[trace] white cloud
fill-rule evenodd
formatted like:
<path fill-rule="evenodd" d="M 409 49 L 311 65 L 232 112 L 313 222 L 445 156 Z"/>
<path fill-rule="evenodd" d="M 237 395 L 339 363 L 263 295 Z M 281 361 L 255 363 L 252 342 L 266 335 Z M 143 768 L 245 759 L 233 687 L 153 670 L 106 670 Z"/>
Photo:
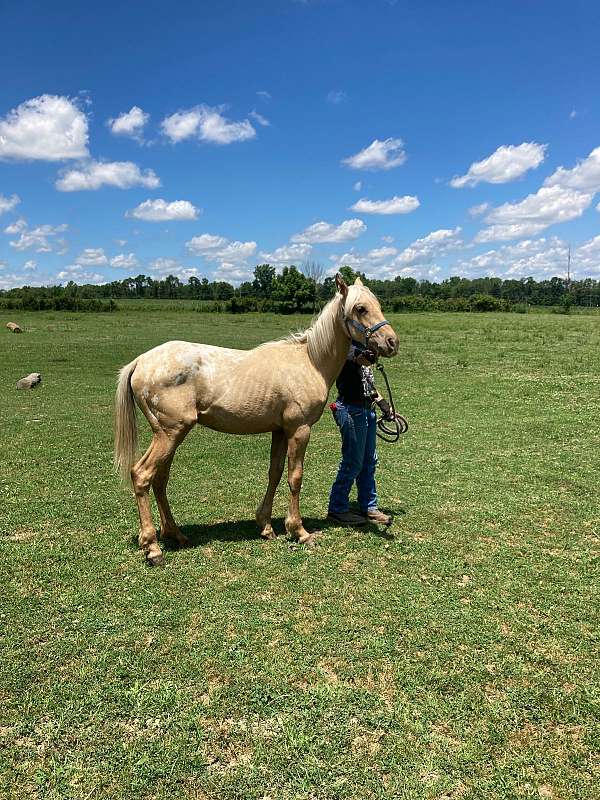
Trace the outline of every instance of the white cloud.
<path fill-rule="evenodd" d="M 257 247 L 256 242 L 252 241 L 245 242 L 237 241 L 230 241 L 225 246 L 214 253 L 214 260 L 219 259 L 235 263 L 240 263 L 255 254 Z M 211 256 L 205 254 L 205 258 L 210 258 Z"/>
<path fill-rule="evenodd" d="M 99 273 L 89 272 L 84 270 L 81 265 L 76 264 L 68 266 L 63 270 L 56 274 L 56 279 L 61 283 L 66 283 L 70 281 L 80 284 L 88 284 L 101 285 L 107 282 L 106 277 Z"/>
<path fill-rule="evenodd" d="M 550 176 L 545 181 L 543 186 L 547 187 L 560 186 L 564 188 L 576 190 L 581 192 L 594 194 L 600 191 L 600 147 L 597 147 L 584 159 L 571 169 L 567 169 L 561 166 Z"/>
<path fill-rule="evenodd" d="M 34 260 L 28 260 L 24 263 L 23 267 L 23 271 L 36 271 L 37 269 L 37 262 Z"/>
<path fill-rule="evenodd" d="M 110 259 L 110 267 L 131 270 L 138 268 L 141 264 L 133 252 L 126 255 L 122 253 Z"/>
<path fill-rule="evenodd" d="M 580 277 L 584 275 L 589 276 L 600 276 L 600 234 L 574 250 L 572 254 L 572 263 L 574 267 L 575 274 Z"/>
<path fill-rule="evenodd" d="M 492 210 L 485 218 L 489 226 L 478 233 L 473 241 L 482 242 L 500 240 L 508 240 L 528 236 L 534 236 L 553 224 L 567 221 L 580 217 L 591 204 L 593 195 L 584 193 L 558 185 L 544 186 L 517 204 L 506 203 Z"/>
<path fill-rule="evenodd" d="M 495 276 L 507 279 L 519 279 L 531 276 L 538 280 L 554 277 L 566 277 L 568 253 L 568 242 L 554 236 L 549 238 L 525 239 L 516 243 L 503 245 L 463 261 L 459 261 L 453 271 L 459 274 L 471 277 L 482 275 Z M 571 273 L 577 278 L 600 276 L 600 235 L 572 249 Z"/>
<path fill-rule="evenodd" d="M 191 277 L 200 275 L 197 268 L 183 266 L 180 262 L 175 259 L 167 257 L 158 257 L 149 264 L 151 271 L 162 277 L 169 275 L 179 278 L 182 282 L 186 282 Z"/>
<path fill-rule="evenodd" d="M 515 180 L 531 169 L 538 167 L 544 159 L 547 145 L 541 145 L 534 142 L 526 142 L 517 146 L 513 145 L 501 145 L 493 154 L 481 161 L 472 163 L 467 173 L 462 176 L 456 176 L 449 182 L 453 188 L 473 187 L 482 182 L 501 184 Z"/>
<path fill-rule="evenodd" d="M 161 126 L 163 132 L 174 144 L 189 138 L 196 137 L 203 141 L 225 145 L 233 142 L 246 140 L 256 137 L 256 131 L 248 119 L 238 122 L 231 122 L 222 115 L 223 107 L 212 107 L 204 105 L 200 105 L 191 109 L 177 112 L 163 119 Z"/>
<path fill-rule="evenodd" d="M 107 124 L 110 130 L 114 135 L 125 136 L 141 141 L 143 134 L 143 130 L 150 117 L 150 115 L 137 106 L 133 106 L 130 111 L 120 114 L 117 118 L 108 120 Z"/>
<path fill-rule="evenodd" d="M 10 246 L 19 251 L 33 249 L 37 252 L 50 252 L 54 250 L 58 252 L 64 251 L 66 247 L 66 242 L 61 238 L 53 238 L 68 229 L 68 225 L 62 224 L 57 226 L 47 225 L 42 225 L 30 230 L 28 229 L 24 220 L 21 220 L 6 229 L 6 233 L 20 233 L 19 239 L 9 241 Z"/>
<path fill-rule="evenodd" d="M 26 101 L 8 113 L 0 122 L 0 159 L 59 161 L 87 156 L 88 130 L 87 116 L 79 109 L 75 103 L 66 97 L 46 94 Z"/>
<path fill-rule="evenodd" d="M 362 198 L 349 208 L 351 210 L 360 213 L 385 215 L 400 214 L 406 214 L 412 212 L 420 206 L 420 202 L 416 196 L 394 196 L 387 200 L 374 201 Z"/>
<path fill-rule="evenodd" d="M 367 258 L 374 260 L 381 260 L 389 258 L 397 254 L 397 249 L 393 247 L 382 247 L 370 250 L 367 254 Z"/>
<path fill-rule="evenodd" d="M 277 248 L 272 252 L 261 252 L 261 257 L 267 262 L 275 264 L 293 264 L 298 265 L 309 256 L 313 249 L 311 244 L 305 243 L 298 243 L 282 246 Z"/>
<path fill-rule="evenodd" d="M 580 217 L 591 204 L 594 196 L 600 189 L 600 147 L 597 147 L 584 159 L 571 169 L 560 167 L 544 181 L 543 186 L 535 193 L 529 195 L 518 203 L 506 203 L 492 210 L 484 220 L 490 225 L 478 233 L 474 241 L 481 242 L 512 239 L 535 236 L 551 225 L 569 221 Z"/>
<path fill-rule="evenodd" d="M 23 232 L 27 228 L 27 224 L 25 218 L 20 218 L 14 222 L 10 224 L 4 229 L 4 233 L 8 234 L 13 235 Z"/>
<path fill-rule="evenodd" d="M 569 117 L 570 119 L 574 119 L 577 116 L 578 112 L 574 109 L 570 112 Z"/>
<path fill-rule="evenodd" d="M 358 219 L 348 219 L 337 226 L 323 221 L 314 224 L 308 227 L 303 231 L 290 237 L 292 242 L 322 243 L 347 241 L 356 239 L 366 231 L 367 227 L 363 221 Z"/>
<path fill-rule="evenodd" d="M 199 236 L 196 236 L 186 243 L 186 246 L 189 251 L 197 255 L 203 255 L 207 252 L 215 251 L 227 244 L 228 240 L 223 237 L 205 233 Z"/>
<path fill-rule="evenodd" d="M 328 92 L 326 98 L 327 102 L 334 105 L 338 105 L 342 103 L 347 99 L 347 95 L 345 91 L 341 90 L 332 90 Z"/>
<path fill-rule="evenodd" d="M 251 279 L 253 272 L 246 266 L 242 266 L 238 264 L 229 262 L 223 262 L 216 271 L 212 273 L 213 280 L 225 281 L 230 283 L 237 284 Z"/>
<path fill-rule="evenodd" d="M 56 188 L 60 191 L 68 192 L 73 191 L 96 190 L 104 186 L 110 186 L 122 189 L 126 189 L 138 186 L 154 189 L 160 186 L 160 180 L 153 170 L 147 169 L 142 172 L 138 166 L 132 162 L 105 162 L 91 161 L 81 167 L 65 171 L 56 182 Z"/>
<path fill-rule="evenodd" d="M 169 221 L 178 221 L 193 220 L 197 218 L 199 214 L 199 210 L 190 202 L 186 200 L 181 200 L 169 202 L 163 199 L 149 200 L 143 202 L 131 211 L 126 212 L 126 216 L 146 221 L 156 222 Z"/>
<path fill-rule="evenodd" d="M 469 215 L 474 218 L 484 215 L 490 207 L 490 205 L 487 201 L 478 205 L 476 205 L 468 209 Z"/>
<path fill-rule="evenodd" d="M 265 117 L 255 110 L 254 110 L 249 113 L 249 116 L 253 118 L 256 122 L 262 126 L 266 127 L 270 126 L 270 121 Z"/>
<path fill-rule="evenodd" d="M 13 210 L 20 202 L 20 198 L 15 194 L 10 197 L 5 196 L 0 193 L 0 215 L 9 211 Z"/>
<path fill-rule="evenodd" d="M 342 163 L 354 169 L 375 170 L 387 170 L 401 165 L 405 162 L 407 157 L 404 148 L 404 144 L 402 140 L 398 138 L 389 138 L 383 141 L 376 139 L 367 147 L 350 157 L 343 159 Z"/>
<path fill-rule="evenodd" d="M 363 185 L 361 181 L 356 181 L 353 185 L 353 189 L 358 192 L 362 190 L 362 187 Z"/>
<path fill-rule="evenodd" d="M 80 266 L 102 266 L 107 264 L 108 260 L 104 252 L 103 248 L 85 248 L 82 252 L 75 260 L 75 265 Z"/>
<path fill-rule="evenodd" d="M 453 273 L 469 277 L 474 277 L 483 275 L 501 277 L 505 279 L 518 279 L 531 276 L 537 279 L 546 279 L 550 277 L 564 275 L 566 271 L 568 245 L 556 237 L 549 238 L 527 239 L 514 244 L 504 245 L 477 255 L 467 260 L 461 260 L 453 268 Z"/>
<path fill-rule="evenodd" d="M 186 243 L 187 250 L 195 255 L 200 256 L 209 261 L 216 261 L 229 262 L 237 264 L 242 264 L 246 259 L 251 257 L 256 253 L 257 245 L 256 241 L 232 241 L 220 236 L 208 234 L 204 234 L 194 237 Z"/>
<path fill-rule="evenodd" d="M 383 241 L 389 244 L 393 243 L 394 241 L 394 237 L 389 235 L 384 235 L 381 237 L 382 241 Z"/>
<path fill-rule="evenodd" d="M 430 264 L 433 258 L 464 246 L 460 236 L 461 228 L 457 227 L 453 229 L 441 229 L 431 232 L 426 236 L 416 240 L 398 254 L 392 263 L 392 268 Z"/>
<path fill-rule="evenodd" d="M 268 91 L 264 90 L 260 90 L 255 93 L 262 99 L 262 100 L 266 102 L 270 101 L 272 97 L 270 93 Z"/>
<path fill-rule="evenodd" d="M 442 229 L 431 232 L 426 236 L 416 240 L 399 252 L 395 247 L 384 247 L 372 249 L 364 255 L 353 251 L 347 252 L 340 256 L 335 255 L 330 258 L 337 268 L 343 265 L 348 265 L 355 269 L 365 272 L 367 276 L 379 278 L 392 277 L 399 275 L 433 279 L 441 269 L 434 263 L 434 259 L 464 246 L 460 237 L 461 227 L 453 229 Z"/>
<path fill-rule="evenodd" d="M 2 273 L 0 276 L 0 290 L 6 290 L 14 288 L 21 287 L 26 285 L 31 286 L 38 286 L 42 284 L 39 278 L 35 278 L 29 273 Z"/>

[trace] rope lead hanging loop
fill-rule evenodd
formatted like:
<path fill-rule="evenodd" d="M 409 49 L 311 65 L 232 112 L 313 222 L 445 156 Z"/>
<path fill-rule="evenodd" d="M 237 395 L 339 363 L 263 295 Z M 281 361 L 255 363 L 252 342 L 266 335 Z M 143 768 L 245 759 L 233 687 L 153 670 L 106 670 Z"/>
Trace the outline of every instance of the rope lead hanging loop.
<path fill-rule="evenodd" d="M 378 363 L 375 368 L 382 374 L 385 381 L 389 404 L 391 409 L 392 416 L 391 420 L 381 416 L 377 419 L 377 436 L 382 440 L 388 443 L 394 443 L 398 441 L 401 435 L 408 430 L 408 421 L 401 415 L 396 413 L 393 397 L 388 379 L 382 364 Z"/>

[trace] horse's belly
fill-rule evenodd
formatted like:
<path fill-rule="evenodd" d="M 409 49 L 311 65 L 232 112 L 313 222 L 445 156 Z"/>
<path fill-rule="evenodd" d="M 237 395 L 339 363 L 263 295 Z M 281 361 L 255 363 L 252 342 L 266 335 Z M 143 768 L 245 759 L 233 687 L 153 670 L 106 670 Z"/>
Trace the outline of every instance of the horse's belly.
<path fill-rule="evenodd" d="M 235 434 L 256 434 L 269 432 L 281 427 L 281 416 L 271 410 L 268 414 L 266 409 L 261 413 L 245 413 L 243 408 L 236 410 L 214 407 L 198 413 L 198 423 L 217 431 Z"/>

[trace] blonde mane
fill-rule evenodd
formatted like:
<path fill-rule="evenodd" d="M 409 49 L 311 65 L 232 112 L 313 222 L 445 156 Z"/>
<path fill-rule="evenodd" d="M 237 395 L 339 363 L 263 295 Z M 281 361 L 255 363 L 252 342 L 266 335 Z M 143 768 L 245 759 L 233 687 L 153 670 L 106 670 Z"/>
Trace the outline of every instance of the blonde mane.
<path fill-rule="evenodd" d="M 362 293 L 366 292 L 376 301 L 374 294 L 365 285 L 350 285 L 344 304 L 342 294 L 337 293 L 324 307 L 320 313 L 306 330 L 290 334 L 283 339 L 294 344 L 307 344 L 308 354 L 313 364 L 317 364 L 331 352 L 332 343 L 335 339 L 336 327 L 339 320 L 352 315 Z"/>

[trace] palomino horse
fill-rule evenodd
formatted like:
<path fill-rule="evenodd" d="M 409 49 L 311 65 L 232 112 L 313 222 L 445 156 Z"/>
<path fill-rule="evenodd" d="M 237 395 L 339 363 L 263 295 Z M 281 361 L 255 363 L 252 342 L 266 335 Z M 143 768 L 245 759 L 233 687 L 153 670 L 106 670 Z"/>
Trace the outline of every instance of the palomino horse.
<path fill-rule="evenodd" d="M 380 356 L 393 356 L 398 350 L 398 337 L 383 316 L 376 296 L 358 280 L 349 288 L 339 273 L 336 277 L 337 292 L 309 329 L 281 340 L 268 342 L 248 351 L 177 341 L 167 342 L 141 355 L 120 370 L 116 398 L 115 464 L 124 478 L 131 476 L 140 518 L 139 544 L 149 564 L 158 565 L 164 561 L 152 518 L 149 491 L 153 488 L 159 510 L 161 535 L 184 546 L 189 542 L 177 527 L 165 492 L 175 450 L 196 423 L 218 431 L 237 434 L 272 433 L 269 481 L 265 496 L 255 515 L 264 538 L 274 538 L 271 522 L 273 499 L 283 471 L 286 452 L 288 459 L 288 482 L 291 494 L 285 525 L 287 532 L 301 543 L 312 545 L 314 534 L 305 531 L 299 509 L 299 496 L 303 472 L 303 462 L 312 427 L 322 415 L 330 388 L 340 372 L 348 353 L 350 338 L 361 341 Z M 141 409 L 153 431 L 151 443 L 144 455 L 136 461 L 136 430 L 135 403 Z"/>

